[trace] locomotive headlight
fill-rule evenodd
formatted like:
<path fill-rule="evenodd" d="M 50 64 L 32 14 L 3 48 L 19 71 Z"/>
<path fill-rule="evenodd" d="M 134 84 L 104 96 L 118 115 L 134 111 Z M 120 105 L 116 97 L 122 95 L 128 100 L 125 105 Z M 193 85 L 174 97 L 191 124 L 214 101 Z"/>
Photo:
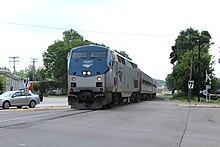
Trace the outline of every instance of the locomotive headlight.
<path fill-rule="evenodd" d="M 72 81 L 75 81 L 77 79 L 74 77 L 72 77 Z"/>
<path fill-rule="evenodd" d="M 88 73 L 85 71 L 83 71 L 82 74 L 85 75 Z"/>
<path fill-rule="evenodd" d="M 82 73 L 85 77 L 87 74 L 87 76 L 91 75 L 91 72 L 89 71 L 83 71 Z"/>
<path fill-rule="evenodd" d="M 87 71 L 87 75 L 91 75 L 91 72 L 89 71 Z"/>
<path fill-rule="evenodd" d="M 101 81 L 103 79 L 101 77 L 97 77 L 97 81 Z"/>

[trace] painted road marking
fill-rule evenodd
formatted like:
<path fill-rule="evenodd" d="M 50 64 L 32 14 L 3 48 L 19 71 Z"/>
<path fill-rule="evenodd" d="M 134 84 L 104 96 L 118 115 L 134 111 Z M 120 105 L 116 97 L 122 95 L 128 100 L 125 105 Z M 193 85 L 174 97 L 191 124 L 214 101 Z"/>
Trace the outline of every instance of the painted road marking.
<path fill-rule="evenodd" d="M 0 110 L 0 112 L 3 112 L 8 111 L 6 112 L 13 111 L 35 111 L 44 110 L 48 110 L 63 109 L 70 108 L 72 107 L 68 106 L 64 105 L 66 106 L 49 106 L 43 107 L 29 108 L 22 108 L 20 109 L 16 108 L 4 109 Z"/>

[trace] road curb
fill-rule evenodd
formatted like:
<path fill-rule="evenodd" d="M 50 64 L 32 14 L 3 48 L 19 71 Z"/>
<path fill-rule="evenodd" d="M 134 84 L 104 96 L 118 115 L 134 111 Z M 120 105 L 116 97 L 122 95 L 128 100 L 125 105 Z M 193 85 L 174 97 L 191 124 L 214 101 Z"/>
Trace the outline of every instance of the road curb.
<path fill-rule="evenodd" d="M 190 104 L 192 105 L 188 104 L 178 104 L 176 105 L 182 107 L 186 107 L 199 108 L 220 108 L 220 105 L 212 105 L 206 104 L 208 105 L 196 104 Z"/>
<path fill-rule="evenodd" d="M 16 108 L 4 109 L 0 110 L 0 112 L 3 112 L 8 111 L 6 112 L 13 111 L 33 111 L 48 110 L 63 109 L 70 108 L 70 106 L 66 105 L 62 105 L 64 106 L 48 106 L 42 107 L 28 108 L 19 108 L 21 109 Z"/>

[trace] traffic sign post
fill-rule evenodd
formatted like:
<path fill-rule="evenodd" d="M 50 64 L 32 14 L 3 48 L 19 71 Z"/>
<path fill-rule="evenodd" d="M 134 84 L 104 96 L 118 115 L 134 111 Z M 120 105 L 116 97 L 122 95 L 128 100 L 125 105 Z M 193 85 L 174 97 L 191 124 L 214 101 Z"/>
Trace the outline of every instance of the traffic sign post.
<path fill-rule="evenodd" d="M 190 80 L 189 79 L 188 84 L 189 96 L 188 101 L 191 106 L 191 91 L 194 87 L 194 81 Z"/>
<path fill-rule="evenodd" d="M 28 109 L 27 104 L 27 96 L 29 92 L 29 89 L 28 88 L 24 88 L 24 92 L 26 96 L 26 100 L 25 98 L 26 102 L 24 109 Z"/>
<path fill-rule="evenodd" d="M 25 78 L 23 82 L 24 84 L 24 92 L 26 96 L 26 106 L 23 108 L 27 109 L 28 108 L 27 105 L 27 96 L 29 93 L 29 87 L 30 83 L 29 82 L 29 78 Z"/>

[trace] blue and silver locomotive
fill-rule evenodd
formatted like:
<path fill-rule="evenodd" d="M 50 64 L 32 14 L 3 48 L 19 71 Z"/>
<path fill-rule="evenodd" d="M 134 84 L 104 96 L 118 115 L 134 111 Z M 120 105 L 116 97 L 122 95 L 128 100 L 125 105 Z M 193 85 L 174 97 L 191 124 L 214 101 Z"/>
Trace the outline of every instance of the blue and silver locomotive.
<path fill-rule="evenodd" d="M 82 46 L 75 48 L 71 49 L 68 56 L 68 104 L 71 105 L 71 108 L 78 109 L 98 109 L 107 107 L 113 104 L 120 104 L 124 103 L 137 102 L 141 100 L 145 100 L 150 99 L 156 95 L 156 85 L 153 79 L 139 69 L 136 64 L 129 60 L 112 50 L 106 47 L 100 46 Z"/>

